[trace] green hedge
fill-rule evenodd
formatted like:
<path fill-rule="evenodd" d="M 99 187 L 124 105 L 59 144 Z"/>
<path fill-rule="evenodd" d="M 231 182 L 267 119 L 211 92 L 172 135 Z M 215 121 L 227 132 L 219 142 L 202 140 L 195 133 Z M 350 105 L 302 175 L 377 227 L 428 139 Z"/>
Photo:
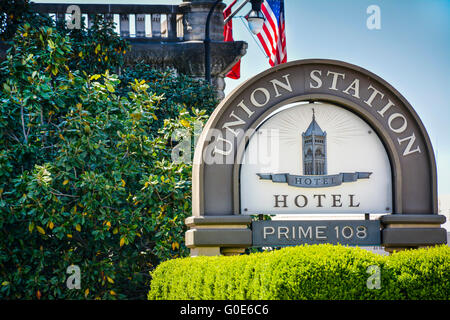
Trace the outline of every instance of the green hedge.
<path fill-rule="evenodd" d="M 398 252 L 390 256 L 381 256 L 359 248 L 328 245 L 313 245 L 311 246 L 290 247 L 275 251 L 228 257 L 201 257 L 176 259 L 167 261 L 158 266 L 152 273 L 151 289 L 148 295 L 149 300 L 168 299 L 204 300 L 209 299 L 263 300 L 282 299 L 450 299 L 450 248 L 446 246 Z M 379 271 L 379 277 L 374 273 L 377 267 Z"/>

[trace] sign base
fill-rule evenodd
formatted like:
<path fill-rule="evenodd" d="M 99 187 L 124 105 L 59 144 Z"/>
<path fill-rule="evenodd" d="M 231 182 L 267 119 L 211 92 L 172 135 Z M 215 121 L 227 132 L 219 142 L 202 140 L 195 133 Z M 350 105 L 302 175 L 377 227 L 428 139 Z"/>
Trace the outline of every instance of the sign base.
<path fill-rule="evenodd" d="M 243 253 L 246 248 L 252 246 L 252 232 L 248 227 L 251 222 L 251 216 L 230 215 L 228 216 L 202 216 L 198 217 L 194 216 L 190 217 L 185 220 L 186 225 L 190 228 L 185 235 L 185 241 L 186 245 L 191 251 L 191 256 L 231 255 Z"/>
<path fill-rule="evenodd" d="M 250 246 L 261 247 L 291 246 L 295 245 L 328 243 L 355 246 L 381 246 L 389 253 L 402 250 L 445 244 L 447 240 L 447 232 L 441 226 L 446 220 L 445 216 L 432 214 L 415 215 L 409 214 L 392 214 L 383 216 L 376 220 L 324 220 L 284 221 L 278 220 L 252 221 L 251 216 L 232 215 L 228 216 L 212 216 L 190 217 L 186 219 L 186 225 L 191 229 L 186 232 L 186 246 L 191 249 L 191 256 L 232 255 L 242 254 Z"/>
<path fill-rule="evenodd" d="M 446 219 L 445 215 L 429 214 L 393 214 L 380 217 L 380 221 L 383 227 L 381 235 L 382 243 L 386 251 L 390 252 L 413 248 L 418 248 L 448 243 L 447 242 L 447 233 L 445 229 L 441 228 L 441 224 L 445 223 Z"/>

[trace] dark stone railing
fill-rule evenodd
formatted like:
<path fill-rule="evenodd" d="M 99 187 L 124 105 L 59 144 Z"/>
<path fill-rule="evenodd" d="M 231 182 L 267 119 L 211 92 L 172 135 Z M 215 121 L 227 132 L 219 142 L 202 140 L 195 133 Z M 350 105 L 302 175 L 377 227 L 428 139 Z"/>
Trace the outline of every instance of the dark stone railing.
<path fill-rule="evenodd" d="M 187 74 L 195 78 L 205 78 L 205 62 L 204 39 L 206 18 L 215 0 L 192 0 L 184 1 L 177 5 L 96 4 L 46 3 L 32 3 L 34 11 L 52 16 L 57 21 L 72 21 L 72 10 L 67 11 L 70 6 L 75 5 L 87 29 L 92 25 L 93 15 L 100 14 L 116 23 L 116 31 L 130 42 L 132 48 L 125 54 L 125 64 L 132 65 L 140 61 L 147 63 L 156 68 L 172 68 L 181 73 Z M 211 71 L 212 83 L 216 88 L 219 99 L 224 97 L 223 91 L 225 86 L 224 76 L 242 56 L 246 54 L 247 43 L 243 41 L 224 42 L 223 34 L 224 22 L 223 15 L 224 3 L 219 3 L 213 12 L 210 25 Z M 4 44 L 0 43 L 0 59 L 4 56 L 6 48 Z"/>
<path fill-rule="evenodd" d="M 102 15 L 107 19 L 113 20 L 116 24 L 116 29 L 122 37 L 131 39 L 135 38 L 143 40 L 156 41 L 183 41 L 183 7 L 175 5 L 139 5 L 117 4 L 75 4 L 80 8 L 81 16 L 86 26 L 90 28 L 92 24 L 94 14 L 98 14 Z M 33 4 L 33 9 L 40 13 L 48 14 L 58 21 L 71 19 L 72 14 L 71 10 L 68 11 L 70 4 Z"/>

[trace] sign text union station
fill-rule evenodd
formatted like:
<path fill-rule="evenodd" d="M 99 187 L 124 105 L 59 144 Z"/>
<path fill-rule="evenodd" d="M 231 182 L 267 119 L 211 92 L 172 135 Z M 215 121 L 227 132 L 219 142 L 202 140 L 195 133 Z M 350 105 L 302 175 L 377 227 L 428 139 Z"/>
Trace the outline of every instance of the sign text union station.
<path fill-rule="evenodd" d="M 339 93 L 358 100 L 359 104 L 375 111 L 380 120 L 384 122 L 387 129 L 396 136 L 395 141 L 402 148 L 401 156 L 407 156 L 416 153 L 421 153 L 421 148 L 416 139 L 417 133 L 409 125 L 407 117 L 396 107 L 395 102 L 373 83 L 364 81 L 348 73 L 327 69 L 312 69 L 301 86 L 306 86 L 306 90 L 311 93 L 318 92 L 327 92 L 331 94 Z M 263 107 L 270 103 L 274 98 L 279 98 L 294 91 L 297 84 L 291 79 L 292 75 L 288 73 L 283 75 L 275 74 L 273 79 L 269 80 L 266 86 L 254 88 L 249 94 L 246 100 L 241 100 L 229 113 L 227 121 L 220 126 L 224 131 L 223 137 L 219 137 L 218 142 L 214 148 L 214 153 L 227 156 L 233 153 L 233 139 L 244 133 L 243 128 L 257 114 L 255 110 Z"/>

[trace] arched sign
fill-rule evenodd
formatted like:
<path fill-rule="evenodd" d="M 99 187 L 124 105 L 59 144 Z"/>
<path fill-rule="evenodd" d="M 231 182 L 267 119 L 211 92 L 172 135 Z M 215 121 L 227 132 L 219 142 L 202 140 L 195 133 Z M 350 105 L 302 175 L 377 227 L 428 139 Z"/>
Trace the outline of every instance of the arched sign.
<path fill-rule="evenodd" d="M 413 238 L 417 239 L 418 225 L 428 227 L 419 232 L 422 238 L 428 236 L 433 226 L 433 242 L 441 241 L 442 229 L 438 228 L 444 217 L 437 215 L 437 190 L 435 158 L 429 137 L 419 117 L 405 98 L 383 79 L 362 68 L 339 61 L 314 59 L 294 61 L 272 68 L 248 80 L 221 102 L 209 119 L 196 145 L 192 177 L 192 204 L 193 216 L 185 221 L 191 229 L 186 234 L 186 243 L 190 248 L 237 247 L 251 245 L 251 229 L 246 227 L 250 222 L 248 214 L 269 213 L 301 213 L 307 208 L 309 213 L 320 212 L 386 213 L 380 220 L 384 226 L 389 225 L 391 230 L 383 229 L 383 244 L 395 246 L 409 245 Z M 260 151 L 254 151 L 256 136 L 267 134 L 271 130 L 277 131 L 271 136 L 278 136 L 271 152 L 267 151 L 268 140 L 259 145 L 270 158 L 264 168 L 260 155 L 255 163 L 249 163 L 251 156 Z M 390 232 L 405 226 L 409 226 L 398 232 Z"/>

